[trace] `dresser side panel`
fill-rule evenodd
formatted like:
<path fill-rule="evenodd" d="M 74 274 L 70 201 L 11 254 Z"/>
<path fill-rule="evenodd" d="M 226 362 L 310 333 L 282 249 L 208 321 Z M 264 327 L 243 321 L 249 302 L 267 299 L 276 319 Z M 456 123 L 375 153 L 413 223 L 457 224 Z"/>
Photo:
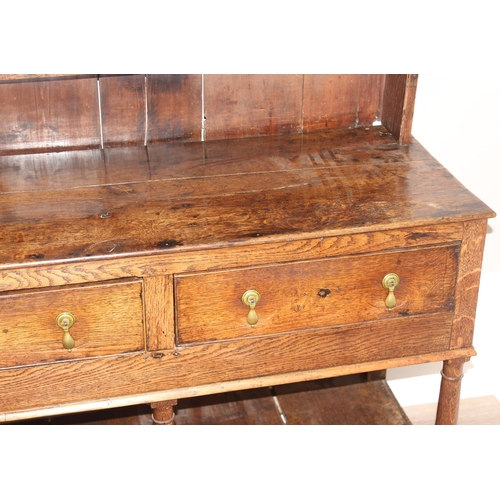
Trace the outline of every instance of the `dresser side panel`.
<path fill-rule="evenodd" d="M 450 347 L 455 348 L 467 347 L 472 345 L 474 327 L 481 271 L 482 262 L 487 226 L 487 219 L 481 219 L 464 223 L 464 236 L 459 261 L 458 273 L 455 296 L 455 317 L 454 317 Z"/>

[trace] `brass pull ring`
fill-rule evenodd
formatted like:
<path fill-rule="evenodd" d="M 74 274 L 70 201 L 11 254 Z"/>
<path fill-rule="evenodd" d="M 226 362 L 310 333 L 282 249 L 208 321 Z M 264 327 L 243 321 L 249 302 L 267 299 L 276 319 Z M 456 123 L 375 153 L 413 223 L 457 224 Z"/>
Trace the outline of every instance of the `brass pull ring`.
<path fill-rule="evenodd" d="M 75 317 L 72 313 L 68 312 L 64 312 L 59 314 L 56 318 L 56 323 L 58 327 L 62 329 L 64 333 L 62 341 L 63 347 L 67 349 L 69 353 L 75 347 L 75 342 L 69 331 L 76 321 Z"/>
<path fill-rule="evenodd" d="M 391 310 L 396 306 L 396 298 L 394 292 L 395 288 L 399 285 L 400 281 L 399 276 L 395 273 L 389 273 L 383 278 L 382 283 L 383 287 L 390 291 L 385 301 L 385 304 L 388 309 Z"/>
<path fill-rule="evenodd" d="M 258 303 L 260 299 L 260 294 L 255 290 L 247 290 L 242 296 L 242 301 L 244 305 L 245 305 L 251 308 L 247 316 L 247 321 L 250 326 L 254 327 L 258 320 L 259 319 L 255 308 Z"/>

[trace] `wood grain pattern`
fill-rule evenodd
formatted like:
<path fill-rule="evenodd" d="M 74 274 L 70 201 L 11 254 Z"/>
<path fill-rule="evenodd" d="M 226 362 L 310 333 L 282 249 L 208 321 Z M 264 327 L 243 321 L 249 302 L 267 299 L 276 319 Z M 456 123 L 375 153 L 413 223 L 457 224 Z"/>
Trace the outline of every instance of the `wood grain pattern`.
<path fill-rule="evenodd" d="M 37 75 L 21 82 L 5 78 L 0 86 L 0 327 L 0 420 L 140 403 L 152 403 L 156 421 L 171 422 L 173 401 L 181 397 L 276 385 L 445 359 L 437 423 L 454 423 L 459 397 L 458 365 L 474 353 L 472 335 L 486 219 L 495 214 L 463 186 L 410 135 L 416 84 L 416 75 L 207 75 L 104 75 L 91 78 Z M 77 345 L 70 354 L 63 349 L 54 317 L 63 309 L 78 317 L 73 330 Z M 260 318 L 255 329 L 248 326 L 240 295 L 248 288 L 259 288 L 263 300 L 256 306 Z M 388 312 L 381 280 L 389 271 L 400 274 L 396 307 Z M 301 135 L 304 126 L 316 131 Z M 372 126 L 379 118 L 386 126 Z M 367 383 L 381 386 L 383 379 Z"/>
<path fill-rule="evenodd" d="M 274 334 L 289 331 L 372 321 L 379 319 L 426 313 L 449 312 L 453 309 L 453 297 L 457 265 L 457 253 L 455 247 L 450 247 L 392 253 L 385 253 L 357 258 L 344 258 L 247 269 L 229 272 L 201 274 L 176 277 L 176 300 L 178 344 Z M 390 312 L 384 304 L 387 294 L 381 283 L 384 276 L 390 272 L 396 272 L 402 280 L 395 292 L 397 304 Z M 259 318 L 258 323 L 251 328 L 246 319 L 249 308 L 240 302 L 244 291 L 256 289 L 260 294 L 260 300 L 255 309 Z"/>
<path fill-rule="evenodd" d="M 103 146 L 106 147 L 118 144 L 144 145 L 146 140 L 146 90 L 145 75 L 130 75 L 128 76 L 115 76 L 101 77 L 99 81 L 100 87 L 100 96 Z"/>
<path fill-rule="evenodd" d="M 102 151 L 70 151 L 32 155 L 0 156 L 0 180 L 3 192 L 72 189 L 97 184 L 116 184 L 173 179 L 189 179 L 195 177 L 218 177 L 227 175 L 296 170 L 307 168 L 324 168 L 364 163 L 383 165 L 388 163 L 409 162 L 429 159 L 429 153 L 416 142 L 409 148 L 400 148 L 384 129 L 379 127 L 373 130 L 330 132 L 322 134 L 276 136 L 195 143 L 172 143 L 142 147 L 120 147 L 106 148 Z"/>
<path fill-rule="evenodd" d="M 0 183 L 3 192 L 73 189 L 86 186 L 200 177 L 218 177 L 227 175 L 300 170 L 304 168 L 324 168 L 348 166 L 355 164 L 368 164 L 382 166 L 389 163 L 400 163 L 430 160 L 429 154 L 415 139 L 410 148 L 400 147 L 382 127 L 366 130 L 339 131 L 304 135 L 291 135 L 238 139 L 200 143 L 172 143 L 142 147 L 116 147 L 99 150 L 87 150 L 0 156 Z"/>
<path fill-rule="evenodd" d="M 381 117 L 386 75 L 376 74 L 372 74 L 364 75 L 360 75 L 360 84 L 358 102 L 358 126 L 372 126 L 375 121 L 380 121 Z"/>
<path fill-rule="evenodd" d="M 145 346 L 142 318 L 141 284 L 137 281 L 130 281 L 71 287 L 63 287 L 33 292 L 5 294 L 0 295 L 0 364 L 2 368 L 92 357 L 144 350 Z M 55 324 L 56 316 L 63 312 L 70 312 L 77 318 L 70 332 L 75 341 L 75 346 L 70 353 L 62 346 L 63 330 Z"/>
<path fill-rule="evenodd" d="M 58 425 L 56 426 L 68 425 L 153 425 L 150 405 L 142 404 L 144 405 L 138 405 L 85 412 L 71 413 L 63 415 L 35 418 L 17 421 L 4 425 Z"/>
<path fill-rule="evenodd" d="M 32 408 L 12 410 L 0 413 L 0 422 L 7 422 L 21 419 L 47 417 L 55 415 L 92 411 L 135 405 L 141 405 L 155 401 L 162 401 L 171 398 L 187 398 L 230 391 L 245 390 L 250 388 L 271 386 L 279 384 L 300 382 L 331 377 L 336 377 L 395 367 L 439 361 L 446 357 L 450 359 L 457 359 L 464 356 L 472 356 L 477 354 L 473 348 L 467 348 L 448 351 L 441 351 L 379 361 L 372 361 L 349 365 L 335 366 L 322 369 L 304 370 L 276 375 L 268 375 L 251 379 L 227 381 L 220 383 L 204 384 L 193 387 L 187 387 L 172 389 L 158 389 L 151 392 L 141 392 L 109 398 L 95 398 L 91 400 L 76 402 L 71 402 Z"/>
<path fill-rule="evenodd" d="M 27 81 L 51 80 L 62 79 L 71 79 L 82 78 L 97 77 L 97 74 L 93 75 L 87 74 L 88 75 L 80 74 L 0 74 L 0 83 L 24 82 Z"/>
<path fill-rule="evenodd" d="M 442 377 L 436 416 L 436 425 L 454 425 L 457 423 L 459 408 L 461 384 L 461 380 L 463 376 L 463 364 L 470 359 L 469 358 L 445 360 L 443 364 Z"/>
<path fill-rule="evenodd" d="M 344 128 L 355 128 L 358 124 L 358 102 L 360 82 L 360 75 L 304 75 L 303 129 L 304 132 Z"/>
<path fill-rule="evenodd" d="M 173 425 L 175 416 L 174 411 L 174 407 L 177 403 L 177 400 L 166 400 L 168 401 L 155 402 L 151 403 L 151 407 L 153 411 L 152 416 L 153 424 Z"/>
<path fill-rule="evenodd" d="M 175 425 L 282 425 L 282 421 L 273 399 L 273 396 L 269 388 L 259 388 L 246 391 L 232 392 L 221 394 L 181 400 L 175 410 Z"/>
<path fill-rule="evenodd" d="M 175 406 L 175 425 L 340 425 L 344 424 L 373 425 L 394 425 L 410 423 L 404 411 L 400 406 L 384 380 L 378 380 L 367 385 L 363 375 L 359 374 L 318 381 L 313 383 L 307 382 L 273 388 L 260 388 L 182 399 Z M 153 425 L 151 409 L 148 405 L 137 405 L 122 408 L 80 413 L 49 418 L 30 419 L 16 422 L 16 424 L 33 425 Z M 286 406 L 287 412 L 281 407 L 281 392 L 294 403 Z M 485 423 L 480 419 L 477 423 Z M 500 406 L 496 400 L 496 407 Z"/>
<path fill-rule="evenodd" d="M 102 75 L 28 74 L 23 75 L 0 75 L 0 103 L 4 104 L 2 117 L 6 127 L 2 138 L 4 154 L 25 150 L 64 149 L 100 146 L 101 138 L 104 146 L 131 144 L 150 144 L 173 140 L 199 141 L 232 137 L 277 134 L 369 126 L 379 118 L 383 92 L 386 104 L 385 122 L 402 144 L 410 140 L 415 83 L 404 85 L 405 75 L 354 75 L 204 75 L 206 88 L 202 89 L 202 75 L 147 75 L 146 82 L 143 75 Z M 97 79 L 99 79 L 102 117 L 102 131 L 99 122 Z M 54 97 L 48 109 L 46 102 L 47 88 Z M 74 110 L 61 108 L 62 103 L 74 105 Z M 41 107 L 35 116 L 29 111 Z"/>
<path fill-rule="evenodd" d="M 176 407 L 176 425 L 225 425 L 229 424 L 260 425 L 272 425 L 277 422 L 276 411 L 264 414 L 263 399 L 269 395 L 265 391 L 261 397 L 252 390 L 204 397 L 181 399 Z M 150 405 L 135 405 L 133 406 L 98 411 L 84 412 L 71 415 L 16 421 L 16 425 L 152 425 Z M 457 425 L 500 425 L 500 403 L 493 395 L 475 398 L 461 399 Z M 321 398 L 308 399 L 309 410 L 305 416 L 305 420 L 300 421 L 300 425 L 317 425 L 319 420 L 328 425 L 337 425 L 341 423 L 335 419 L 337 409 L 343 409 L 343 404 L 333 383 L 329 390 L 321 390 Z M 435 424 L 436 403 L 403 407 L 401 418 L 409 418 L 412 425 L 431 425 Z M 365 423 L 394 424 L 393 409 L 401 406 L 391 397 L 382 404 L 377 404 L 377 410 L 388 409 L 388 418 L 378 422 L 369 421 Z M 294 384 L 299 406 L 301 394 L 307 392 L 301 388 L 307 388 L 307 382 Z M 351 403 L 359 397 L 353 381 L 348 396 Z M 371 405 L 374 399 L 371 394 L 364 400 L 364 404 Z M 345 412 L 341 412 L 344 421 L 353 421 L 345 418 Z M 368 405 L 363 413 L 368 417 Z M 357 406 L 355 418 L 359 418 Z M 305 407 L 305 399 L 301 406 Z M 312 406 L 315 402 L 319 407 Z"/>
<path fill-rule="evenodd" d="M 5 265 L 109 255 L 124 255 L 134 252 L 168 251 L 180 247 L 192 249 L 218 247 L 223 243 L 247 243 L 253 240 L 262 242 L 301 238 L 321 237 L 458 221 L 491 216 L 493 212 L 468 191 L 429 155 L 428 160 L 400 161 L 395 157 L 384 164 L 384 149 L 372 148 L 373 162 L 353 162 L 350 166 L 317 166 L 322 152 L 334 146 L 322 135 L 314 144 L 319 154 L 308 153 L 297 159 L 297 169 L 265 171 L 265 165 L 280 163 L 280 157 L 262 158 L 251 167 L 252 175 L 212 174 L 216 179 L 210 176 L 82 187 L 66 190 L 27 192 L 4 193 L 0 199 L 0 261 Z M 241 171 L 249 170 L 246 161 L 235 159 L 235 163 L 242 163 Z M 319 158 L 312 164 L 311 156 Z"/>
<path fill-rule="evenodd" d="M 485 239 L 487 226 L 487 220 L 464 222 L 464 236 L 460 256 L 460 263 L 457 278 L 455 308 L 456 313 L 453 325 L 451 344 L 451 348 L 463 347 L 472 345 L 474 327 L 483 253 Z"/>
<path fill-rule="evenodd" d="M 70 189 L 76 186 L 89 186 L 98 185 L 106 182 L 106 171 L 102 149 L 98 149 L 55 152 L 48 152 L 41 154 L 20 154 L 5 156 L 0 156 L 0 190 L 2 194 L 12 192 Z"/>
<path fill-rule="evenodd" d="M 289 425 L 407 425 L 412 424 L 392 393 L 386 381 L 376 381 L 361 383 L 353 383 L 348 379 L 339 378 L 314 381 L 298 384 L 278 386 L 275 389 L 279 403 Z"/>
<path fill-rule="evenodd" d="M 97 86 L 97 80 L 92 78 L 29 82 L 0 85 L 0 152 L 27 151 L 50 149 L 91 148 L 100 146 L 100 131 Z"/>
<path fill-rule="evenodd" d="M 0 291 L 36 288 L 74 283 L 95 282 L 127 277 L 185 273 L 190 272 L 237 268 L 242 266 L 267 264 L 270 260 L 275 263 L 289 262 L 296 259 L 307 260 L 346 255 L 356 255 L 383 250 L 410 248 L 426 245 L 460 242 L 462 235 L 462 224 L 458 223 L 376 232 L 371 232 L 342 236 L 301 239 L 288 238 L 278 242 L 261 242 L 255 241 L 250 244 L 235 244 L 223 249 L 222 248 L 184 252 L 180 249 L 167 253 L 161 252 L 156 255 L 130 255 L 126 259 L 88 260 L 83 267 L 80 262 L 71 262 L 48 264 L 36 264 L 26 267 L 8 266 L 0 272 Z"/>
<path fill-rule="evenodd" d="M 290 238 L 339 235 L 347 233 L 393 229 L 406 225 L 417 226 L 446 221 L 459 221 L 473 213 L 475 217 L 490 214 L 490 210 L 464 190 L 454 189 L 458 185 L 446 177 L 445 171 L 425 163 L 411 168 L 406 168 L 403 179 L 399 168 L 389 165 L 380 169 L 375 167 L 327 170 L 304 170 L 299 172 L 264 173 L 238 178 L 230 175 L 222 182 L 214 183 L 207 179 L 164 181 L 154 183 L 83 188 L 78 190 L 59 192 L 56 199 L 51 192 L 7 194 L 1 198 L 0 260 L 4 264 L 23 263 L 126 254 L 136 252 L 166 251 L 180 247 L 193 249 L 214 247 L 224 243 L 283 240 Z M 447 203 L 436 204 L 432 201 L 436 194 L 447 197 Z"/>
<path fill-rule="evenodd" d="M 292 384 L 257 390 L 241 391 L 181 400 L 176 409 L 175 425 L 275 425 L 279 424 L 300 425 L 406 425 L 411 424 L 385 381 L 365 382 L 362 374 L 344 377 Z M 274 405 L 272 398 L 276 401 Z"/>
<path fill-rule="evenodd" d="M 282 133 L 296 133 L 301 131 L 301 116 L 303 75 L 213 75 L 207 74 L 205 78 L 205 101 L 206 135 L 207 140 L 235 137 L 264 135 Z"/>
<path fill-rule="evenodd" d="M 142 146 L 132 147 L 117 147 L 105 148 L 103 152 L 105 176 L 105 181 L 100 185 L 116 185 L 116 189 L 127 190 L 131 188 L 126 184 L 134 184 L 140 182 L 149 182 L 155 180 L 151 173 L 150 166 L 148 160 L 148 151 L 146 147 Z M 75 184 L 71 187 L 76 188 L 84 184 Z"/>
<path fill-rule="evenodd" d="M 418 75 L 386 75 L 383 100 L 382 119 L 382 123 L 397 140 L 401 144 L 406 144 L 410 142 L 411 138 L 411 130 L 416 92 L 416 88 Z"/>
<path fill-rule="evenodd" d="M 118 184 L 122 183 L 200 177 L 218 177 L 226 175 L 258 173 L 264 171 L 282 171 L 297 170 L 306 167 L 320 168 L 325 167 L 346 166 L 356 163 L 370 163 L 375 165 L 429 159 L 429 153 L 415 141 L 411 148 L 400 148 L 382 127 L 366 130 L 340 131 L 302 135 L 273 136 L 226 141 L 171 143 L 149 146 L 105 148 L 103 152 L 93 151 L 69 151 L 31 155 L 27 154 L 6 156 L 0 156 L 0 182 L 5 185 L 2 192 L 45 190 L 68 188 L 74 189 L 95 184 Z"/>
<path fill-rule="evenodd" d="M 157 350 L 173 350 L 175 337 L 175 320 L 172 300 L 173 294 L 173 277 L 170 275 L 161 276 L 147 277 L 144 280 L 144 287 L 145 291 L 144 295 L 145 315 L 147 327 L 147 342 L 148 350 L 152 351 Z"/>
<path fill-rule="evenodd" d="M 287 381 L 284 375 L 333 368 L 326 376 L 331 376 L 405 365 L 407 357 L 414 357 L 412 362 L 424 362 L 426 354 L 439 352 L 439 356 L 447 355 L 452 314 L 445 313 L 393 319 L 346 327 L 317 329 L 296 333 L 191 346 L 176 350 L 177 356 L 167 351 L 161 358 L 154 352 L 105 357 L 0 371 L 0 389 L 3 412 L 85 402 L 97 399 L 122 398 L 138 394 L 173 389 L 176 396 L 161 399 L 175 399 L 181 397 L 183 389 L 195 388 L 207 384 L 218 384 L 214 392 L 226 392 L 226 382 L 244 380 L 242 389 L 258 386 L 259 382 L 251 379 L 275 375 L 277 380 Z M 34 394 L 33 385 L 43 386 Z M 158 400 L 150 395 L 150 401 Z M 362 363 L 368 364 L 365 370 Z"/>
<path fill-rule="evenodd" d="M 147 143 L 150 144 L 161 141 L 178 139 L 201 141 L 202 110 L 202 88 L 201 75 L 147 75 Z"/>

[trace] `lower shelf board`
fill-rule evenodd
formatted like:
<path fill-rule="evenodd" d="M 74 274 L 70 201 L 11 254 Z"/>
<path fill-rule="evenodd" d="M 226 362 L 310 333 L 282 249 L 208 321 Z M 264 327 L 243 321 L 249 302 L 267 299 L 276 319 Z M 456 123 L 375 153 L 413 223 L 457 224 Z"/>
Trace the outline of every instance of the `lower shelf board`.
<path fill-rule="evenodd" d="M 397 401 L 385 380 L 361 381 L 352 383 L 355 376 L 322 380 L 279 386 L 274 389 L 282 411 L 287 423 L 291 425 L 406 425 L 412 424 Z"/>
<path fill-rule="evenodd" d="M 175 408 L 175 425 L 182 425 L 375 425 L 412 424 L 392 393 L 385 379 L 366 381 L 366 377 L 362 375 L 349 376 L 264 388 L 218 394 L 180 400 Z M 152 425 L 150 405 L 135 406 L 23 421 L 12 423 L 47 425 Z"/>

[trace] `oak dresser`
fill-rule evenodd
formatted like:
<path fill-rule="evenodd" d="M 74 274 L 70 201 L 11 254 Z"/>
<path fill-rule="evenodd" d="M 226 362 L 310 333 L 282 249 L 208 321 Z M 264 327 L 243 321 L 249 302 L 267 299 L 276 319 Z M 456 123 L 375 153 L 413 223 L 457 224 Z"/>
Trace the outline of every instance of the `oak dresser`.
<path fill-rule="evenodd" d="M 417 75 L 1 75 L 0 84 L 0 422 L 150 402 L 156 423 L 172 423 L 176 399 L 359 373 L 382 374 L 387 368 L 440 361 L 444 362 L 436 424 L 456 423 L 463 363 L 474 355 L 473 329 L 487 219 L 495 214 L 457 180 L 410 135 Z"/>

